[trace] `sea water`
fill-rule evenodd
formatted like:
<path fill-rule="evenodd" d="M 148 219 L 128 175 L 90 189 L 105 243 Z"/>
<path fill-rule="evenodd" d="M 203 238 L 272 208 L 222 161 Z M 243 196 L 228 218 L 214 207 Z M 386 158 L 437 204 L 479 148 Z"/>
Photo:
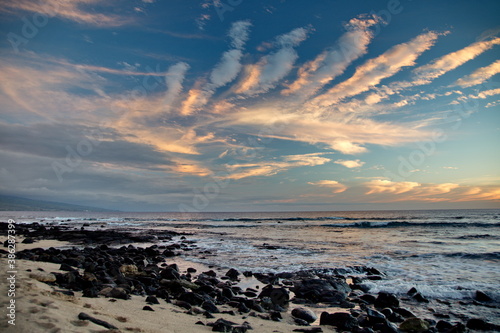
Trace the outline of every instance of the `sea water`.
<path fill-rule="evenodd" d="M 430 210 L 426 211 L 381 211 L 249 213 L 130 213 L 58 212 L 0 212 L 0 221 L 15 218 L 18 223 L 34 222 L 92 228 L 123 228 L 133 230 L 146 230 L 153 234 L 159 229 L 191 234 L 186 238 L 196 242 L 192 250 L 183 254 L 185 258 L 201 264 L 235 268 L 241 271 L 272 272 L 341 268 L 354 274 L 357 266 L 367 266 L 376 268 L 387 275 L 383 280 L 368 282 L 372 292 L 387 291 L 401 294 L 415 286 L 425 297 L 456 299 L 470 298 L 476 290 L 483 290 L 500 302 L 500 210 Z"/>

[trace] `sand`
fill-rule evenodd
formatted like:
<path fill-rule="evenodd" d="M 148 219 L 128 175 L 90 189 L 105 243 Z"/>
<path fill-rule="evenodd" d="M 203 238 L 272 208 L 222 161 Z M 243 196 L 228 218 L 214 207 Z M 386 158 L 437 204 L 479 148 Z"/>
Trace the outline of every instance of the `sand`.
<path fill-rule="evenodd" d="M 111 301 L 106 297 L 92 298 L 81 297 L 81 293 L 76 292 L 74 296 L 69 296 L 62 293 L 61 289 L 39 281 L 35 277 L 45 276 L 51 272 L 59 272 L 59 264 L 21 260 L 17 260 L 16 287 L 14 298 L 8 297 L 8 283 L 1 283 L 0 302 L 2 318 L 0 322 L 0 331 L 5 332 L 141 332 L 185 333 L 211 332 L 213 328 L 194 324 L 199 321 L 206 324 L 219 318 L 223 318 L 240 324 L 247 320 L 253 329 L 248 332 L 291 332 L 295 329 L 304 327 L 295 326 L 289 314 L 283 314 L 284 319 L 281 323 L 243 315 L 215 314 L 216 319 L 208 319 L 201 315 L 194 315 L 186 314 L 184 309 L 175 306 L 160 299 L 160 304 L 151 305 L 155 312 L 141 310 L 146 304 L 145 297 L 134 296 L 129 300 L 121 300 Z M 17 251 L 28 248 L 68 246 L 63 242 L 46 240 L 31 244 L 18 244 Z M 79 320 L 78 315 L 82 312 L 118 327 L 115 331 L 85 320 Z M 16 310 L 15 317 L 15 326 L 8 323 L 7 310 L 10 299 L 15 299 Z M 0 260 L 0 281 L 6 281 L 8 274 L 7 258 L 3 254 Z M 322 326 L 324 332 L 335 332 L 333 328 Z M 236 310 L 231 308 L 221 307 L 222 310 Z M 5 241 L 5 236 L 0 241 Z"/>

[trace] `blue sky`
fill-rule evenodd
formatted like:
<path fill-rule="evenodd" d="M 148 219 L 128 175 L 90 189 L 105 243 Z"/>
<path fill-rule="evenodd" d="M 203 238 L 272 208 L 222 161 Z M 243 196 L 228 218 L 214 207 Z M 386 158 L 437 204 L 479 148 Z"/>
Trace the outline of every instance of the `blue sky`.
<path fill-rule="evenodd" d="M 0 49 L 0 191 L 5 194 L 131 211 L 252 211 L 479 208 L 499 208 L 500 193 L 500 159 L 497 146 L 500 141 L 500 59 L 500 4 L 496 1 L 318 1 L 278 0 L 154 1 L 49 0 L 37 2 L 22 0 L 0 3 L 1 32 Z"/>

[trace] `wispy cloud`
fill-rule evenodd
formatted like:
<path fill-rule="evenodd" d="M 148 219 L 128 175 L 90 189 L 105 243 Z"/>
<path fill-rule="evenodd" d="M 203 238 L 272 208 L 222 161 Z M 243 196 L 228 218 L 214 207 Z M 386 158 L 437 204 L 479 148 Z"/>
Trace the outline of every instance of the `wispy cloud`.
<path fill-rule="evenodd" d="M 313 105 L 327 106 L 335 104 L 347 97 L 354 96 L 366 91 L 379 84 L 382 80 L 392 76 L 398 72 L 404 67 L 413 66 L 417 58 L 425 51 L 432 47 L 436 41 L 439 35 L 434 32 L 430 32 L 420 35 L 408 42 L 397 45 L 393 47 L 378 57 L 369 60 L 357 68 L 353 76 L 345 81 L 336 85 L 325 93 L 312 100 Z"/>
<path fill-rule="evenodd" d="M 248 95 L 254 95 L 266 92 L 275 87 L 277 83 L 287 75 L 293 68 L 293 66 L 298 57 L 298 55 L 294 48 L 307 38 L 311 28 L 297 28 L 286 34 L 281 35 L 276 38 L 274 44 L 279 47 L 279 50 L 265 56 L 257 63 L 246 67 L 244 77 L 235 89 L 236 93 Z"/>
<path fill-rule="evenodd" d="M 325 187 L 331 189 L 332 193 L 340 193 L 345 192 L 348 188 L 346 185 L 342 184 L 337 181 L 331 180 L 319 180 L 321 181 L 312 182 L 308 182 L 308 184 L 321 187 Z"/>
<path fill-rule="evenodd" d="M 334 162 L 334 163 L 342 165 L 348 168 L 357 168 L 361 167 L 366 163 L 358 159 L 356 160 L 338 160 Z"/>
<path fill-rule="evenodd" d="M 315 166 L 322 165 L 330 161 L 330 159 L 323 157 L 317 155 L 319 154 L 312 153 L 314 154 L 290 155 L 282 157 L 280 161 L 262 161 L 258 163 L 231 164 L 226 166 L 226 167 L 230 174 L 224 178 L 231 179 L 240 179 L 258 176 L 270 176 L 287 170 L 291 168 L 307 166 Z"/>
<path fill-rule="evenodd" d="M 324 51 L 314 59 L 308 62 L 299 68 L 296 80 L 289 84 L 286 89 L 281 91 L 282 95 L 298 94 L 303 98 L 308 97 L 312 95 L 325 85 L 343 73 L 352 62 L 367 53 L 367 48 L 373 37 L 373 33 L 369 28 L 377 23 L 378 19 L 374 17 L 362 16 L 361 17 L 352 19 L 345 25 L 347 31 L 337 42 L 332 48 Z"/>
<path fill-rule="evenodd" d="M 231 39 L 231 45 L 233 48 L 223 54 L 220 61 L 212 70 L 209 77 L 210 81 L 201 88 L 194 88 L 189 91 L 187 99 L 184 101 L 181 112 L 184 115 L 189 115 L 205 106 L 218 88 L 222 87 L 234 80 L 242 68 L 241 59 L 243 56 L 243 48 L 249 36 L 249 30 L 251 25 L 249 21 L 239 21 L 233 24 L 228 34 Z"/>
<path fill-rule="evenodd" d="M 55 16 L 78 23 L 101 27 L 115 27 L 130 24 L 134 22 L 132 18 L 111 14 L 112 10 L 111 6 L 108 14 L 98 13 L 85 9 L 92 5 L 106 5 L 107 3 L 102 0 L 76 0 L 72 1 L 58 0 L 47 0 L 43 2 L 36 2 L 28 0 L 21 0 L 17 1 L 6 1 L 0 2 L 0 10 L 9 11 L 21 10 L 45 14 L 51 16 Z"/>
<path fill-rule="evenodd" d="M 475 71 L 471 74 L 462 78 L 458 79 L 455 84 L 465 88 L 465 87 L 469 87 L 481 84 L 486 81 L 493 76 L 500 73 L 500 60 L 498 60 L 488 66 L 480 68 Z"/>
<path fill-rule="evenodd" d="M 494 38 L 494 39 L 476 42 L 458 51 L 450 53 L 435 60 L 429 64 L 418 67 L 414 71 L 414 80 L 419 84 L 426 84 L 448 72 L 475 58 L 496 45 L 500 44 L 500 38 Z"/>

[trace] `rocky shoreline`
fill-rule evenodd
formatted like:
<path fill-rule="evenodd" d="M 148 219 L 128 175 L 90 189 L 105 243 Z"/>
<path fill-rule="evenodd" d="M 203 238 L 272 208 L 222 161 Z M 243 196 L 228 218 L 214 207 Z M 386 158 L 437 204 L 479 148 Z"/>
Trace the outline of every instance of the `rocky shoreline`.
<path fill-rule="evenodd" d="M 33 223 L 17 225 L 16 231 L 18 235 L 24 235 L 24 243 L 36 242 L 41 239 L 51 239 L 70 242 L 75 247 L 63 249 L 56 248 L 23 250 L 17 253 L 18 259 L 56 263 L 64 273 L 32 271 L 29 277 L 60 288 L 69 296 L 80 291 L 85 298 L 107 297 L 111 301 L 116 299 L 127 300 L 133 295 L 145 297 L 143 311 L 155 311 L 155 307 L 162 302 L 170 303 L 189 314 L 202 315 L 207 319 L 196 324 L 208 326 L 206 331 L 225 332 L 246 332 L 254 328 L 244 319 L 251 317 L 272 321 L 283 321 L 283 313 L 290 313 L 294 324 L 302 327 L 292 330 L 298 332 L 321 332 L 327 328 L 358 333 L 435 332 L 458 333 L 469 330 L 500 331 L 500 327 L 486 317 L 469 317 L 455 311 L 456 307 L 474 306 L 489 309 L 500 309 L 499 305 L 486 294 L 478 290 L 470 300 L 451 301 L 447 300 L 428 300 L 413 287 L 406 295 L 396 295 L 384 292 L 372 294 L 365 282 L 384 279 L 384 273 L 370 267 L 353 267 L 351 271 L 340 269 L 274 273 L 240 272 L 232 268 L 221 272 L 215 269 L 200 270 L 190 267 L 181 271 L 175 260 L 181 254 L 196 253 L 196 246 L 187 234 L 157 230 L 154 236 L 140 231 L 78 229 Z M 83 312 L 77 317 L 81 320 L 88 320 L 107 329 L 117 329 L 112 325 Z M 240 282 L 251 277 L 259 282 L 259 286 L 242 288 Z M 220 318 L 220 314 L 234 316 L 234 321 Z M 7 231 L 7 224 L 0 223 L 1 232 Z M 2 256 L 6 255 L 6 250 L 0 250 Z M 325 309 L 318 316 L 317 309 Z M 169 245 L 156 245 L 159 241 Z M 435 304 L 441 305 L 438 311 Z"/>

